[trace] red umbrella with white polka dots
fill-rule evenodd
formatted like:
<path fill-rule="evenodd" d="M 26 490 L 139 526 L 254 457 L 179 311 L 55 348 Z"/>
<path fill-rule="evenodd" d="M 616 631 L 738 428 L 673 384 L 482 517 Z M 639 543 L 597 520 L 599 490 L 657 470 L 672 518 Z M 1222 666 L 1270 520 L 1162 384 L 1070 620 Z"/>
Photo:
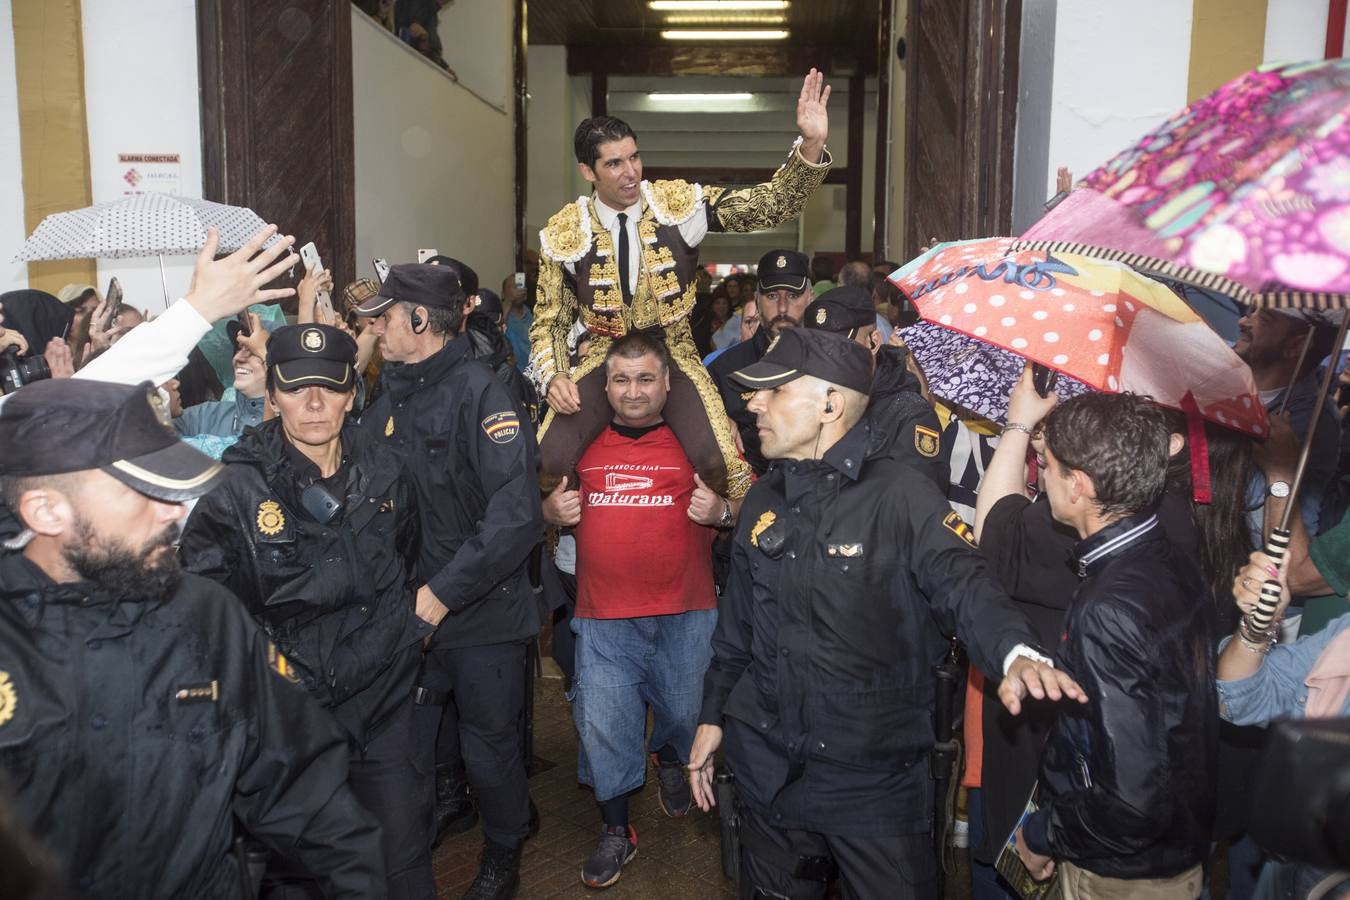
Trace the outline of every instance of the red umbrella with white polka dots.
<path fill-rule="evenodd" d="M 1075 255 L 1014 248 L 1011 237 L 939 244 L 890 276 L 890 280 L 912 301 L 924 320 L 1045 366 L 1097 390 L 1146 394 L 1161 403 L 1255 437 L 1264 437 L 1270 428 L 1250 371 L 1219 336 L 1171 289 L 1118 263 Z M 1006 395 L 989 401 L 1006 404 Z"/>

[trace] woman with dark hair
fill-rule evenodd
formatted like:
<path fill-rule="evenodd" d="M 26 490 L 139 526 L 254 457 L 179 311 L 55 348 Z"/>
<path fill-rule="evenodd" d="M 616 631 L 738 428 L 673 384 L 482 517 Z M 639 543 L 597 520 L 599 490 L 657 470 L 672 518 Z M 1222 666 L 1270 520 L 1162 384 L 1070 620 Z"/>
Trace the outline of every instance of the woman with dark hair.
<path fill-rule="evenodd" d="M 1174 452 L 1169 462 L 1166 492 L 1188 498 L 1198 540 L 1196 563 L 1201 569 L 1209 595 L 1207 599 L 1214 604 L 1219 635 L 1229 635 L 1236 624 L 1235 606 L 1228 601 L 1233 577 L 1246 561 L 1253 548 L 1248 520 L 1247 487 L 1255 468 L 1255 444 L 1251 438 L 1209 422 L 1203 423 L 1207 451 L 1210 499 L 1206 502 L 1196 501 L 1193 483 L 1193 452 L 1185 413 L 1168 409 L 1165 413 L 1175 440 L 1180 435 L 1185 442 L 1179 451 Z"/>
<path fill-rule="evenodd" d="M 179 383 L 179 390 L 184 408 L 219 400 L 224 392 L 224 387 L 204 354 L 199 347 L 194 347 L 188 357 L 188 363 L 176 376 Z"/>
<path fill-rule="evenodd" d="M 17 332 L 24 338 L 28 348 L 21 355 L 42 356 L 52 338 L 66 338 L 76 313 L 70 306 L 60 302 L 57 298 L 43 291 L 26 289 L 0 293 L 0 307 L 4 308 L 4 329 Z"/>

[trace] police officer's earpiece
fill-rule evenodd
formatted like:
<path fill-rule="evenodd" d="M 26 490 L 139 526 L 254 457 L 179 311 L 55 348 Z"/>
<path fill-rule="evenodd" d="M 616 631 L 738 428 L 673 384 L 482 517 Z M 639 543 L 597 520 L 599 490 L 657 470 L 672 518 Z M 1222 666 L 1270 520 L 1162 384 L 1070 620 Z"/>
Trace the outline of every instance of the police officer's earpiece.
<path fill-rule="evenodd" d="M 415 309 L 410 315 L 410 323 L 413 333 L 418 334 L 422 333 L 426 329 L 426 324 L 418 312 Z"/>
<path fill-rule="evenodd" d="M 829 414 L 834 411 L 832 403 L 827 400 L 824 409 L 824 413 Z"/>

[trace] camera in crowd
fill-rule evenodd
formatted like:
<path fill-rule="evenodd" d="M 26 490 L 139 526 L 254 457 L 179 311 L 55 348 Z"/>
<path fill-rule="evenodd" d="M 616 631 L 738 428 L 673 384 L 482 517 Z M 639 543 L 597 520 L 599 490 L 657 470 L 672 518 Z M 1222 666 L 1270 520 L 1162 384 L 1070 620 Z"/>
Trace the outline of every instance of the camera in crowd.
<path fill-rule="evenodd" d="M 40 355 L 20 356 L 18 347 L 12 344 L 0 349 L 0 394 L 11 394 L 29 383 L 50 378 L 51 371 L 45 358 Z"/>

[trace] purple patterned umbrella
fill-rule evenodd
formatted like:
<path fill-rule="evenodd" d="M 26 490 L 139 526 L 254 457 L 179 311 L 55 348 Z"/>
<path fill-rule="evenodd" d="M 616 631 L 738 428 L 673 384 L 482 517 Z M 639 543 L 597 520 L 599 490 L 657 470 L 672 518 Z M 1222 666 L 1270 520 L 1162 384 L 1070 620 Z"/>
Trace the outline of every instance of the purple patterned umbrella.
<path fill-rule="evenodd" d="M 946 402 L 1001 425 L 1005 425 L 1008 399 L 1027 361 L 1024 357 L 963 333 L 934 324 L 920 322 L 901 330 L 900 335 L 922 370 L 932 393 Z M 1061 374 L 1056 381 L 1054 389 L 1061 402 L 1093 390 L 1087 384 Z"/>
<path fill-rule="evenodd" d="M 1253 304 L 1326 308 L 1346 305 L 1350 278 L 1350 59 L 1262 67 L 1239 78 L 1187 107 L 1086 178 L 1069 197 L 1024 234 L 1020 246 L 1116 258 L 1146 272 L 1177 278 Z"/>

